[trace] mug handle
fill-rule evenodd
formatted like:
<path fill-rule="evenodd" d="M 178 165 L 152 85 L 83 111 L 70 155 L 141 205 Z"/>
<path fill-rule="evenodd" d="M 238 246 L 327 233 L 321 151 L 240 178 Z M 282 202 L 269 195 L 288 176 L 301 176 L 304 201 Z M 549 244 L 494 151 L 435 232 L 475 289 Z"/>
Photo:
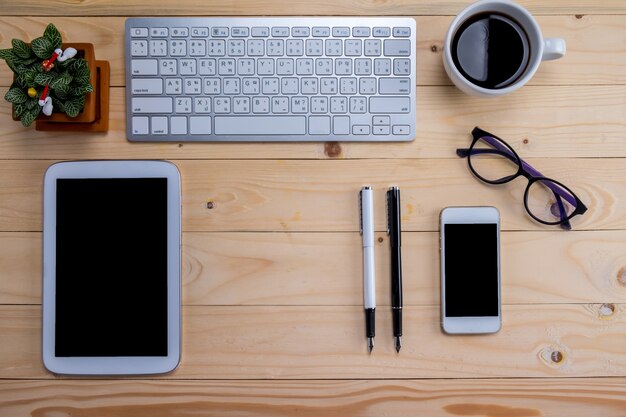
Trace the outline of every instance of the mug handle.
<path fill-rule="evenodd" d="M 566 43 L 564 39 L 560 38 L 544 38 L 544 47 L 543 51 L 542 60 L 555 60 L 561 58 L 565 55 L 566 51 Z"/>

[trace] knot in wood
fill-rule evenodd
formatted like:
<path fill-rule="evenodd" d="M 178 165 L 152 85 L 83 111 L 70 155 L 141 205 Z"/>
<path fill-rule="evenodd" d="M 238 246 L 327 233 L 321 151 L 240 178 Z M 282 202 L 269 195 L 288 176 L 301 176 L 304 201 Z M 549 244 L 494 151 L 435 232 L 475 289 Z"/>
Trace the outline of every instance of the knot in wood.
<path fill-rule="evenodd" d="M 324 146 L 324 151 L 327 156 L 331 158 L 335 158 L 341 155 L 342 150 L 341 145 L 337 142 L 326 142 Z"/>

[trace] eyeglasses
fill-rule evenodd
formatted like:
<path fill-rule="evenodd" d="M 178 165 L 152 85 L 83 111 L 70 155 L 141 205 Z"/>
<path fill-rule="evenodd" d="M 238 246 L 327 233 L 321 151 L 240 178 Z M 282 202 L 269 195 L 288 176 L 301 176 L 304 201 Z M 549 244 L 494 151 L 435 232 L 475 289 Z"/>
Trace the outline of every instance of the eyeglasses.
<path fill-rule="evenodd" d="M 573 216 L 585 213 L 587 208 L 577 196 L 567 187 L 558 181 L 545 177 L 518 156 L 516 152 L 502 139 L 475 126 L 472 132 L 473 140 L 470 148 L 461 148 L 456 150 L 458 157 L 467 157 L 470 170 L 479 179 L 490 184 L 504 184 L 520 176 L 527 178 L 528 182 L 524 195 L 524 203 L 526 210 L 531 217 L 542 224 L 551 225 L 560 225 L 562 229 L 571 230 L 571 225 L 569 221 Z"/>

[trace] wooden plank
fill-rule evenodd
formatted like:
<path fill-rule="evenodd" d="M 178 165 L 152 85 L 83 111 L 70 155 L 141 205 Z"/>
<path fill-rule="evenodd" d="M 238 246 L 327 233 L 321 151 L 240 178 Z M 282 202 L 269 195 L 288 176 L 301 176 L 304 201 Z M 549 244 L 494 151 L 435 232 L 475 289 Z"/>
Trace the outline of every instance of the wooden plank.
<path fill-rule="evenodd" d="M 542 380 L 515 379 L 497 380 L 444 380 L 302 381 L 158 381 L 151 380 L 91 381 L 0 381 L 0 414 L 16 417 L 45 414 L 53 415 L 92 416 L 146 415 L 160 417 L 176 415 L 229 416 L 265 416 L 270 417 L 296 415 L 306 417 L 406 415 L 418 410 L 421 417 L 439 417 L 443 415 L 511 416 L 584 417 L 594 416 L 621 417 L 626 413 L 626 378 L 578 378 L 556 379 L 550 378 Z"/>
<path fill-rule="evenodd" d="M 456 147 L 469 146 L 471 129 L 477 125 L 507 140 L 523 158 L 540 157 L 626 157 L 626 86 L 541 87 L 529 86 L 511 96 L 492 100 L 467 97 L 453 87 L 437 86 L 432 87 L 420 87 L 418 94 L 417 137 L 415 141 L 406 143 L 342 143 L 330 142 L 306 143 L 131 143 L 126 140 L 124 90 L 118 87 L 111 90 L 110 132 L 103 134 L 85 135 L 63 132 L 37 132 L 34 128 L 26 129 L 19 123 L 10 120 L 11 107 L 6 101 L 0 101 L 0 118 L 7 121 L 0 125 L 0 159 L 134 159 L 141 158 L 178 159 L 321 159 L 404 158 L 455 158 Z"/>
<path fill-rule="evenodd" d="M 322 0 L 314 2 L 303 0 L 272 0 L 261 3 L 253 0 L 245 0 L 234 2 L 227 0 L 212 0 L 209 7 L 206 2 L 195 0 L 187 0 L 175 2 L 164 0 L 133 0 L 121 2 L 114 0 L 94 0 L 87 2 L 76 2 L 68 3 L 62 0 L 43 1 L 39 0 L 4 0 L 0 13 L 6 15 L 20 15 L 55 16 L 59 15 L 86 16 L 127 15 L 213 15 L 221 16 L 238 15 L 254 16 L 259 15 L 320 15 L 324 14 L 335 15 L 408 15 L 423 14 L 427 15 L 456 14 L 472 0 L 447 0 L 435 2 L 424 0 L 396 0 L 392 2 L 381 2 L 374 0 L 364 0 L 342 1 Z M 591 14 L 626 14 L 626 8 L 621 0 L 605 0 L 601 1 L 585 0 L 570 1 L 562 0 L 546 2 L 541 0 L 520 0 L 519 3 L 528 8 L 534 14 L 559 14 L 568 13 Z"/>
<path fill-rule="evenodd" d="M 519 305 L 503 307 L 503 328 L 498 334 L 474 336 L 448 336 L 441 332 L 439 308 L 433 306 L 404 308 L 403 350 L 397 355 L 393 346 L 390 309 L 378 308 L 376 346 L 372 354 L 368 356 L 364 333 L 364 320 L 362 307 L 311 306 L 185 307 L 183 311 L 183 352 L 180 368 L 164 378 L 187 379 L 339 379 L 533 377 L 561 377 L 626 376 L 626 322 L 625 305 L 563 304 L 559 305 Z M 41 363 L 41 327 L 40 306 L 0 306 L 0 378 L 51 378 Z"/>
<path fill-rule="evenodd" d="M 390 185 L 399 185 L 403 194 L 403 226 L 406 231 L 438 231 L 438 216 L 441 209 L 451 205 L 494 205 L 501 210 L 503 230 L 560 230 L 536 223 L 525 213 L 523 195 L 527 183 L 522 178 L 500 187 L 483 184 L 471 175 L 465 159 L 443 159 L 439 160 L 319 160 L 291 161 L 280 160 L 230 161 L 174 161 L 181 171 L 183 203 L 183 231 L 358 231 L 358 190 L 366 183 L 377 189 L 375 201 L 375 224 L 378 231 L 385 231 L 384 200 L 382 191 Z M 542 171 L 544 175 L 555 178 L 570 186 L 589 207 L 587 213 L 574 219 L 573 226 L 577 230 L 626 229 L 626 166 L 621 159 L 591 159 L 571 160 L 565 159 L 529 159 L 529 163 Z M 0 161 L 0 231 L 41 231 L 42 178 L 49 161 Z"/>
<path fill-rule="evenodd" d="M 531 81 L 531 85 L 626 84 L 626 61 L 625 46 L 620 40 L 626 36 L 626 15 L 577 16 L 565 15 L 561 16 L 540 16 L 538 20 L 546 36 L 559 36 L 567 41 L 567 56 L 556 63 L 544 63 Z M 27 40 L 41 36 L 46 25 L 52 21 L 61 31 L 64 39 L 68 41 L 88 41 L 94 43 L 97 57 L 111 62 L 111 86 L 125 86 L 124 37 L 124 23 L 127 17 L 6 17 L 0 17 L 0 48 L 11 48 L 11 39 L 16 38 Z M 443 41 L 452 16 L 415 16 L 417 27 L 417 85 L 451 85 L 442 65 Z M 9 86 L 12 81 L 12 72 L 3 63 L 0 67 L 0 86 Z"/>
<path fill-rule="evenodd" d="M 183 234 L 183 301 L 186 306 L 203 305 L 345 305 L 360 306 L 362 302 L 362 260 L 360 236 L 356 233 L 213 233 L 197 232 Z M 529 232 L 503 232 L 502 237 L 502 298 L 504 304 L 583 303 L 618 303 L 626 301 L 626 231 L 609 231 L 585 232 L 576 231 L 567 233 Z M 0 233 L 0 304 L 41 304 L 41 233 Z M 438 233 L 404 232 L 403 237 L 404 302 L 406 306 L 439 305 L 439 272 Z M 389 243 L 384 233 L 378 233 L 376 250 L 377 301 L 379 307 L 389 306 Z"/>

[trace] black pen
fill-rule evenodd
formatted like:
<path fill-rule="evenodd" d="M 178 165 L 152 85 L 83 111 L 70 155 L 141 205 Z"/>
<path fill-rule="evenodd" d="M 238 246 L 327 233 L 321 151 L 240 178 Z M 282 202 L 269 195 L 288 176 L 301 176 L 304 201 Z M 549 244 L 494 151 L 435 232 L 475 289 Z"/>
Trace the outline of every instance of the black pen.
<path fill-rule="evenodd" d="M 402 272 L 401 249 L 401 215 L 400 192 L 399 187 L 390 187 L 387 193 L 388 231 L 390 244 L 391 260 L 391 301 L 393 325 L 393 333 L 395 340 L 395 348 L 398 354 L 401 348 L 402 324 Z"/>

